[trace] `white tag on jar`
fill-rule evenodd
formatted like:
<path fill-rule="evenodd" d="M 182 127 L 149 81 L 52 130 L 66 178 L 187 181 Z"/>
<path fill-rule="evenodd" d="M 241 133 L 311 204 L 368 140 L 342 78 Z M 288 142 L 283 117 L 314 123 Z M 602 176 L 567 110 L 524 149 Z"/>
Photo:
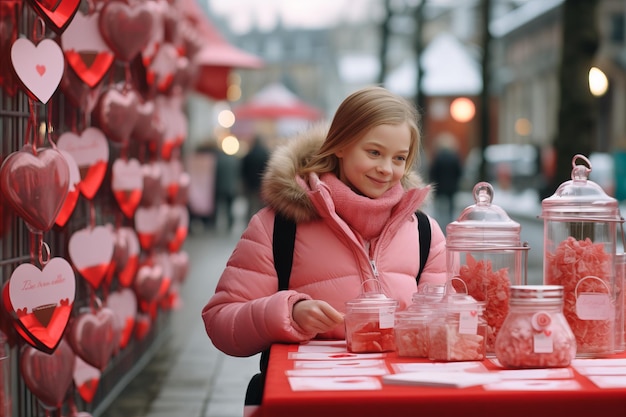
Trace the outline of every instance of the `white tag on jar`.
<path fill-rule="evenodd" d="M 605 293 L 580 293 L 576 301 L 576 313 L 579 319 L 584 320 L 606 320 L 610 319 L 613 308 L 609 295 Z"/>
<path fill-rule="evenodd" d="M 553 353 L 553 343 L 552 332 L 547 329 L 538 333 L 534 333 L 533 340 L 533 349 L 534 353 Z"/>
<path fill-rule="evenodd" d="M 393 328 L 395 324 L 395 308 L 387 309 L 384 308 L 379 311 L 379 328 L 384 329 Z"/>
<path fill-rule="evenodd" d="M 471 311 L 464 311 L 460 312 L 459 319 L 459 334 L 477 334 L 478 322 L 478 313 L 475 309 Z"/>

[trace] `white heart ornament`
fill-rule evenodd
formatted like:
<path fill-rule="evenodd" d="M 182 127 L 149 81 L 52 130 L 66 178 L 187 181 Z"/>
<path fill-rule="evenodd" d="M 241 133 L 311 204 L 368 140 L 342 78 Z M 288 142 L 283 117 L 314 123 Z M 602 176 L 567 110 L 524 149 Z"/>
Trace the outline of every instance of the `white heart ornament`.
<path fill-rule="evenodd" d="M 82 276 L 96 289 L 100 286 L 110 266 L 113 254 L 115 241 L 115 237 L 112 231 L 106 226 L 97 226 L 92 229 L 88 228 L 76 231 L 70 238 L 68 246 L 68 251 L 73 264 Z"/>
<path fill-rule="evenodd" d="M 61 48 L 57 43 L 50 39 L 44 39 L 36 45 L 29 40 L 24 38 L 19 38 L 13 44 L 11 50 L 11 58 L 14 69 L 20 80 L 30 94 L 34 96 L 43 103 L 47 103 L 60 84 L 64 71 L 64 56 Z"/>

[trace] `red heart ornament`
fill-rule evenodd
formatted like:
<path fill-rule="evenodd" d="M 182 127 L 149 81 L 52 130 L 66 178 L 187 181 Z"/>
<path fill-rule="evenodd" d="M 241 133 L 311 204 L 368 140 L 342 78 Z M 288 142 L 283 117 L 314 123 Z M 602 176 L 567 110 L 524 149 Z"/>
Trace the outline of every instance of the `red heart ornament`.
<path fill-rule="evenodd" d="M 43 18 L 54 31 L 58 34 L 62 34 L 74 17 L 80 5 L 80 0 L 30 0 L 30 2 L 34 7 L 39 16 Z"/>
<path fill-rule="evenodd" d="M 73 212 L 77 203 L 80 194 L 79 185 L 81 180 L 80 175 L 79 168 L 71 154 L 63 150 L 59 150 L 68 164 L 70 175 L 70 183 L 68 193 L 61 209 L 55 221 L 58 226 L 62 227 L 66 224 Z"/>
<path fill-rule="evenodd" d="M 40 271 L 36 266 L 27 263 L 19 265 L 12 273 L 8 286 L 8 294 L 10 301 L 10 305 L 17 319 L 31 341 L 50 350 L 54 350 L 61 339 L 67 325 L 75 297 L 75 276 L 70 264 L 63 258 L 57 257 L 51 259 Z"/>
<path fill-rule="evenodd" d="M 24 346 L 20 353 L 20 369 L 22 377 L 26 385 L 44 407 L 51 408 L 61 408 L 68 390 L 72 384 L 73 374 L 75 363 L 75 355 L 68 343 L 63 339 L 56 350 L 50 354 L 40 351 L 30 346 Z"/>
<path fill-rule="evenodd" d="M 110 140 L 117 143 L 126 143 L 129 139 L 139 116 L 137 107 L 140 102 L 138 93 L 133 89 L 126 89 L 122 86 L 115 86 L 102 93 L 94 111 L 99 126 Z"/>
<path fill-rule="evenodd" d="M 70 238 L 68 245 L 68 251 L 73 264 L 83 278 L 85 278 L 94 289 L 99 288 L 109 269 L 113 254 L 115 239 L 114 235 L 110 228 L 103 226 L 95 226 L 97 227 L 82 229 L 74 232 Z"/>
<path fill-rule="evenodd" d="M 11 70 L 10 55 L 11 46 L 18 37 L 18 11 L 21 6 L 21 0 L 7 0 L 5 1 L 0 1 L 0 85 L 9 96 L 14 96 L 18 88 L 18 82 L 13 71 Z"/>
<path fill-rule="evenodd" d="M 178 252 L 184 243 L 186 238 L 187 238 L 189 225 L 189 213 L 186 206 L 178 205 L 170 208 L 171 215 L 174 217 L 175 221 L 173 229 L 169 237 L 168 248 L 170 252 Z"/>
<path fill-rule="evenodd" d="M 101 81 L 110 68 L 114 61 L 114 55 L 103 39 L 98 27 L 99 15 L 98 11 L 85 16 L 81 13 L 77 13 L 61 37 L 62 48 L 67 62 L 81 80 L 90 87 L 92 88 Z"/>
<path fill-rule="evenodd" d="M 32 346 L 48 353 L 53 352 L 56 347 L 56 345 L 52 348 L 48 348 L 44 346 L 38 341 L 34 340 L 33 338 L 17 319 L 17 314 L 13 307 L 11 303 L 9 292 L 9 280 L 4 285 L 2 289 L 2 298 L 3 306 L 6 312 L 11 316 L 14 329 L 16 330 L 20 337 L 22 337 L 26 342 Z M 69 318 L 69 312 L 68 314 L 68 320 Z"/>
<path fill-rule="evenodd" d="M 68 341 L 75 353 L 83 359 L 84 361 L 102 371 L 107 365 L 119 341 L 119 326 L 117 326 L 115 313 L 109 307 L 102 307 L 96 313 L 88 312 L 83 312 L 73 319 L 68 329 Z"/>
<path fill-rule="evenodd" d="M 126 347 L 132 335 L 135 324 L 135 318 L 137 314 L 137 299 L 135 293 L 129 288 L 124 288 L 110 293 L 106 300 L 106 305 L 113 310 L 116 315 L 121 328 L 121 334 L 119 347 L 122 349 Z"/>
<path fill-rule="evenodd" d="M 141 165 L 137 159 L 131 159 L 127 160 L 121 159 L 117 159 L 112 166 L 112 176 L 111 185 L 114 196 L 123 213 L 125 214 L 127 218 L 132 218 L 141 201 L 143 189 L 143 178 Z"/>
<path fill-rule="evenodd" d="M 57 43 L 50 39 L 44 39 L 36 45 L 26 38 L 19 38 L 13 44 L 11 50 L 11 59 L 15 72 L 23 85 L 30 96 L 37 99 L 43 103 L 47 103 L 58 87 L 61 81 L 64 71 L 65 63 L 62 50 Z"/>
<path fill-rule="evenodd" d="M 144 3 L 138 3 L 130 5 L 120 1 L 110 1 L 101 9 L 99 21 L 99 28 L 103 38 L 119 60 L 128 62 L 135 58 L 149 43 L 153 36 L 154 28 L 157 22 L 156 17 L 151 9 Z"/>
<path fill-rule="evenodd" d="M 135 228 L 141 247 L 145 250 L 151 249 L 155 244 L 162 233 L 165 226 L 167 211 L 167 207 L 164 203 L 158 206 L 144 207 L 138 207 L 135 213 Z"/>
<path fill-rule="evenodd" d="M 126 263 L 117 265 L 118 281 L 122 287 L 128 287 L 132 285 L 139 266 L 139 258 L 141 250 L 139 239 L 134 229 L 129 227 L 122 227 L 118 229 L 117 234 L 125 241 L 127 250 L 126 259 Z"/>
<path fill-rule="evenodd" d="M 98 101 L 102 87 L 102 82 L 92 88 L 83 82 L 68 64 L 65 68 L 63 77 L 60 86 L 63 93 L 71 105 L 79 109 L 84 113 L 88 114 L 93 111 Z"/>
<path fill-rule="evenodd" d="M 177 61 L 179 54 L 177 48 L 173 45 L 167 42 L 159 47 L 154 57 L 146 68 L 146 80 L 148 85 L 156 87 L 157 91 L 164 93 L 169 89 L 174 79 L 174 76 L 177 70 Z"/>
<path fill-rule="evenodd" d="M 80 178 L 79 188 L 82 194 L 89 200 L 93 199 L 100 187 L 106 173 L 109 156 L 109 146 L 107 140 L 102 131 L 96 128 L 89 127 L 79 135 L 73 132 L 65 132 L 57 139 L 57 147 L 61 150 L 68 152 L 74 159 L 79 168 Z"/>
<path fill-rule="evenodd" d="M 101 376 L 101 371 L 97 368 L 89 364 L 77 355 L 75 358 L 75 364 L 73 376 L 74 383 L 80 396 L 85 402 L 90 403 L 92 402 L 97 390 Z"/>
<path fill-rule="evenodd" d="M 140 341 L 144 339 L 150 331 L 152 324 L 152 320 L 149 314 L 145 313 L 139 312 L 137 316 L 135 328 L 135 333 L 136 339 Z"/>
<path fill-rule="evenodd" d="M 70 171 L 66 160 L 58 150 L 52 149 L 42 149 L 33 154 L 31 146 L 27 145 L 22 150 L 14 152 L 7 157 L 0 168 L 0 188 L 5 198 L 11 205 L 15 211 L 32 229 L 45 232 L 51 229 L 63 205 L 69 190 L 70 176 Z"/>

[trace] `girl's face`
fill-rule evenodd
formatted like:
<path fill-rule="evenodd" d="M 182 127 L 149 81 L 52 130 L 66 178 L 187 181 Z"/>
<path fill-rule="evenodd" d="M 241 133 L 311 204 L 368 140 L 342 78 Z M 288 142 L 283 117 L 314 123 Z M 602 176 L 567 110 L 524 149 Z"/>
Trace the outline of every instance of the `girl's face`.
<path fill-rule="evenodd" d="M 369 130 L 360 140 L 337 152 L 336 155 L 339 159 L 339 179 L 356 191 L 367 197 L 374 199 L 381 196 L 400 181 L 405 171 L 406 161 L 409 151 L 411 138 L 408 125 L 405 123 L 397 125 L 379 125 Z"/>

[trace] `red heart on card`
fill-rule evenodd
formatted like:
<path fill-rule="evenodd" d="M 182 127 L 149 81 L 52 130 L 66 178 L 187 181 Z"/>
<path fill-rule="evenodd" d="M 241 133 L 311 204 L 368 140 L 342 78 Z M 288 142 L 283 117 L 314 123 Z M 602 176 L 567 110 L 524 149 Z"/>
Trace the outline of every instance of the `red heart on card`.
<path fill-rule="evenodd" d="M 138 112 L 137 107 L 140 101 L 138 93 L 133 89 L 126 89 L 122 86 L 115 86 L 102 93 L 94 111 L 95 116 L 99 126 L 110 140 L 117 143 L 127 143 L 130 137 L 138 118 Z"/>
<path fill-rule="evenodd" d="M 107 226 L 95 226 L 97 227 L 81 229 L 73 233 L 68 244 L 68 251 L 73 264 L 83 278 L 85 278 L 94 289 L 98 289 L 106 275 L 110 267 L 114 249 L 115 238 L 113 232 Z"/>
<path fill-rule="evenodd" d="M 111 187 L 115 198 L 122 211 L 128 218 L 132 218 L 141 201 L 143 189 L 143 178 L 141 165 L 138 160 L 133 158 L 128 160 L 120 159 L 116 159 L 112 167 L 112 174 Z"/>
<path fill-rule="evenodd" d="M 62 34 L 78 10 L 81 0 L 30 0 L 36 11 L 51 27 L 57 34 Z"/>
<path fill-rule="evenodd" d="M 72 383 L 74 367 L 75 355 L 68 343 L 63 339 L 58 347 L 51 353 L 43 352 L 31 346 L 24 346 L 20 352 L 20 371 L 23 379 L 26 385 L 29 389 L 46 408 L 60 408 Z"/>
<path fill-rule="evenodd" d="M 96 312 L 84 312 L 72 320 L 68 330 L 68 341 L 76 354 L 89 364 L 101 370 L 106 367 L 119 341 L 119 329 L 116 325 L 116 317 L 114 312 L 109 307 L 102 307 Z"/>
<path fill-rule="evenodd" d="M 125 3 L 121 1 L 109 1 L 102 9 L 100 13 L 99 24 L 100 31 L 104 40 L 114 52 L 117 58 L 123 61 L 128 62 L 135 58 L 149 43 L 153 36 L 153 32 L 157 22 L 156 17 L 150 8 L 144 3 L 138 3 L 131 5 Z"/>
<path fill-rule="evenodd" d="M 38 231 L 49 231 L 53 225 L 63 205 L 69 190 L 70 176 L 70 171 L 66 160 L 57 149 L 40 149 L 34 155 L 31 146 L 27 145 L 22 150 L 14 152 L 7 157 L 0 168 L 0 187 L 5 198 L 11 205 L 17 214 L 32 228 Z"/>
<path fill-rule="evenodd" d="M 113 53 L 104 41 L 98 28 L 99 13 L 97 12 L 88 15 L 84 15 L 78 12 L 61 37 L 62 47 L 67 62 L 81 80 L 90 87 L 92 88 L 101 81 L 113 63 L 115 58 Z"/>

